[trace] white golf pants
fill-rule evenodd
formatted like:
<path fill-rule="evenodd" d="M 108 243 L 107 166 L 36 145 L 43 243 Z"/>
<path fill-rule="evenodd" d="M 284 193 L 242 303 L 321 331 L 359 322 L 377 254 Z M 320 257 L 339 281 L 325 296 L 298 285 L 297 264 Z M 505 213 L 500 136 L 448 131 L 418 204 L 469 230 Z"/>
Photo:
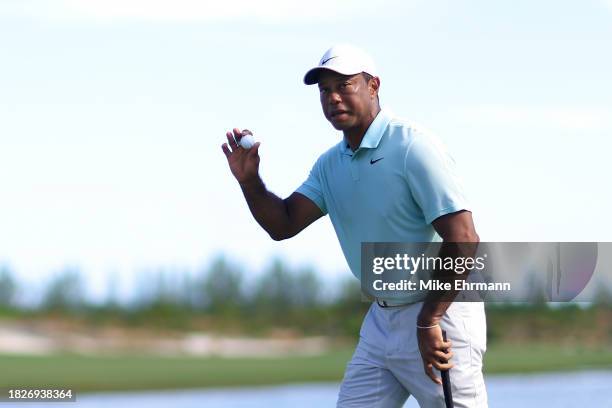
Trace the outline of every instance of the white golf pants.
<path fill-rule="evenodd" d="M 341 408 L 356 407 L 381 408 L 401 407 L 410 395 L 414 396 L 422 408 L 445 408 L 442 386 L 435 383 L 425 374 L 416 336 L 416 320 L 423 303 L 418 303 L 397 307 L 382 308 L 377 303 L 373 303 L 364 319 L 360 333 L 360 339 L 354 354 L 347 367 L 340 391 L 337 406 Z M 451 350 L 454 354 L 451 360 L 455 365 L 450 371 L 454 408 L 476 408 L 487 407 L 487 396 L 482 371 L 482 362 L 486 347 L 486 322 L 483 303 L 465 302 L 453 302 L 441 322 L 442 329 L 446 331 L 448 340 L 452 342 Z M 435 374 L 440 377 L 438 370 L 434 369 Z"/>

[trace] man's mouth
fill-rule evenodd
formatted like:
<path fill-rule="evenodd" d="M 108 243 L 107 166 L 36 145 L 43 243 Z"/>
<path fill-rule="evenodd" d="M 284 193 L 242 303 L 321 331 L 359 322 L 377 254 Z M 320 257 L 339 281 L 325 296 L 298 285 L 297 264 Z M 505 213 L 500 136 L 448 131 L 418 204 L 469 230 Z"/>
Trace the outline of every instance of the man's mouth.
<path fill-rule="evenodd" d="M 340 115 L 344 114 L 348 114 L 348 112 L 343 110 L 339 110 L 337 111 L 333 111 L 331 114 L 331 118 L 334 118 Z"/>

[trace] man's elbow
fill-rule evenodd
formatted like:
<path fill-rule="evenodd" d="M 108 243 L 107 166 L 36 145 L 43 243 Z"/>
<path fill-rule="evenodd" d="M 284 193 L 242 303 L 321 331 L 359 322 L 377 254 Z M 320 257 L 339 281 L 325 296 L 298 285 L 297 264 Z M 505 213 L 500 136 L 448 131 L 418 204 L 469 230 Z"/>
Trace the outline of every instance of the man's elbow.
<path fill-rule="evenodd" d="M 465 234 L 465 240 L 462 242 L 478 243 L 480 242 L 480 238 L 476 231 L 472 230 L 466 233 Z"/>
<path fill-rule="evenodd" d="M 272 240 L 276 241 L 280 241 L 284 240 L 288 238 L 287 236 L 280 233 L 274 232 L 269 232 L 269 235 Z"/>
<path fill-rule="evenodd" d="M 268 231 L 270 238 L 275 241 L 280 241 L 288 239 L 294 236 L 296 234 L 292 234 L 287 231 Z"/>
<path fill-rule="evenodd" d="M 472 229 L 466 229 L 464 230 L 455 231 L 447 237 L 442 237 L 444 241 L 448 242 L 463 243 L 480 243 L 480 238 L 476 231 Z"/>

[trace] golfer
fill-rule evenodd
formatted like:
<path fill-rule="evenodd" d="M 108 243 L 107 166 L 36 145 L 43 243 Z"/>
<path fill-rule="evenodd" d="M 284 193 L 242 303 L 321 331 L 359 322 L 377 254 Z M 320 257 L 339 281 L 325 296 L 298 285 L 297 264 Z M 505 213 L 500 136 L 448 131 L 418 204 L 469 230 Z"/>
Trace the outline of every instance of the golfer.
<path fill-rule="evenodd" d="M 379 99 L 380 82 L 375 64 L 369 55 L 354 46 L 340 45 L 326 51 L 318 65 L 308 71 L 304 78 L 305 85 L 318 85 L 323 114 L 334 128 L 343 132 L 342 140 L 319 157 L 306 180 L 293 194 L 283 200 L 268 190 L 257 172 L 260 159 L 258 154 L 259 142 L 247 150 L 238 145 L 243 132 L 236 128 L 227 133 L 227 142 L 222 147 L 232 172 L 239 183 L 254 218 L 275 241 L 291 238 L 324 215 L 329 215 L 347 262 L 353 274 L 360 279 L 361 242 L 427 242 L 441 239 L 445 242 L 478 242 L 469 206 L 456 175 L 452 159 L 434 136 L 380 108 Z M 483 303 L 431 301 L 427 293 L 415 292 L 400 302 L 395 299 L 378 299 L 372 303 L 362 325 L 359 342 L 346 370 L 337 401 L 337 407 L 401 407 L 410 395 L 414 396 L 421 407 L 446 407 L 439 370 L 450 369 L 454 407 L 487 407 L 487 400 L 482 371 L 482 361 L 486 346 L 486 323 Z M 446 330 L 448 342 L 443 340 L 442 330 Z"/>

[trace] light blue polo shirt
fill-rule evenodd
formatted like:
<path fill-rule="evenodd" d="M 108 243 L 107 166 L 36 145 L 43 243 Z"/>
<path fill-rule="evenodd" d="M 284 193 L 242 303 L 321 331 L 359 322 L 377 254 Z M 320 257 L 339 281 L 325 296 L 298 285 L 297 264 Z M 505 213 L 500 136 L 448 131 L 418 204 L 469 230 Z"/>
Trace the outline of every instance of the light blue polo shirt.
<path fill-rule="evenodd" d="M 435 136 L 381 110 L 369 127 L 358 149 L 352 152 L 345 139 L 321 155 L 314 165 L 307 179 L 296 191 L 312 200 L 324 214 L 329 214 L 344 255 L 353 274 L 360 279 L 361 242 L 427 242 L 440 240 L 430 222 L 441 216 L 469 208 L 452 159 L 442 144 Z"/>

